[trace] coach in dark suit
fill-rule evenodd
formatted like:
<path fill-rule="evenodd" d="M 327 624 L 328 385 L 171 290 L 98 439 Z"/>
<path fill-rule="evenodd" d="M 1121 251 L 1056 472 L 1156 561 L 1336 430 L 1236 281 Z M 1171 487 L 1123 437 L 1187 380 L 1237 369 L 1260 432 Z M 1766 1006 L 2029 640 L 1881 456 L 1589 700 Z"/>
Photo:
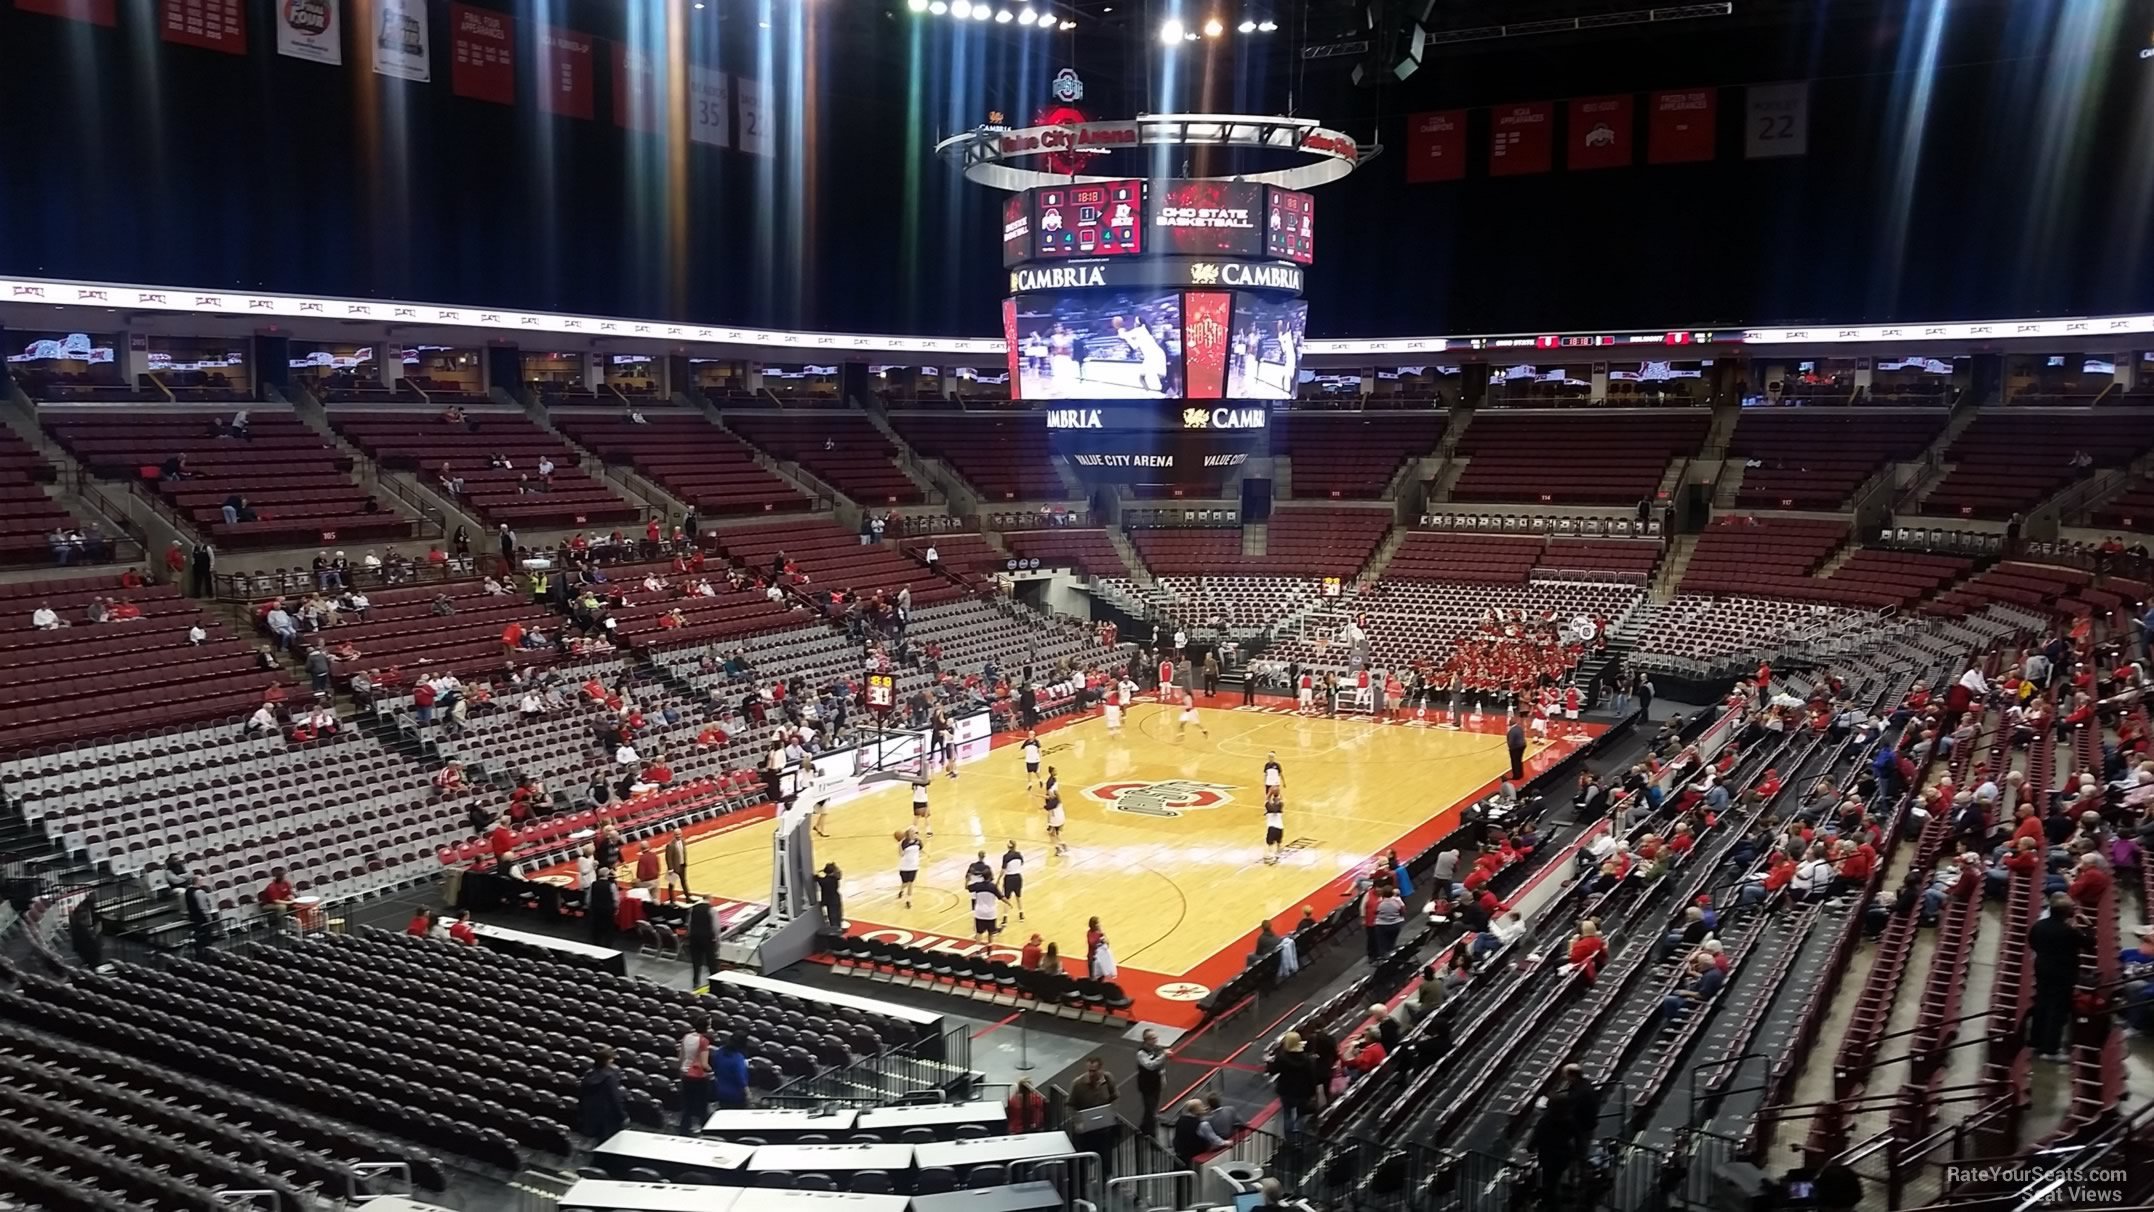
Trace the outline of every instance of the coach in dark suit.
<path fill-rule="evenodd" d="M 691 991 L 703 984 L 702 973 L 706 970 L 715 973 L 717 965 L 717 926 L 715 906 L 707 899 L 696 901 L 688 914 L 688 950 L 691 967 Z"/>
<path fill-rule="evenodd" d="M 1509 720 L 1505 735 L 1510 764 L 1510 780 L 1515 783 L 1522 781 L 1524 776 L 1522 761 L 1526 748 L 1525 730 L 1515 710 L 1509 712 Z"/>

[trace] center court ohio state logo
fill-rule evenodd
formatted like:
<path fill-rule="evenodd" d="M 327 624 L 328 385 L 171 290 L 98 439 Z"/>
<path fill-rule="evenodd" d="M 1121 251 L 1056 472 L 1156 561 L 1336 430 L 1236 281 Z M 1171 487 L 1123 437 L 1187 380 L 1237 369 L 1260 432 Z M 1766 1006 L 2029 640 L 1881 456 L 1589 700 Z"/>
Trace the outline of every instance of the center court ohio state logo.
<path fill-rule="evenodd" d="M 1086 787 L 1083 794 L 1114 810 L 1158 818 L 1174 818 L 1186 811 L 1215 808 L 1232 802 L 1233 786 L 1186 780 L 1162 781 L 1121 781 L 1098 784 Z"/>

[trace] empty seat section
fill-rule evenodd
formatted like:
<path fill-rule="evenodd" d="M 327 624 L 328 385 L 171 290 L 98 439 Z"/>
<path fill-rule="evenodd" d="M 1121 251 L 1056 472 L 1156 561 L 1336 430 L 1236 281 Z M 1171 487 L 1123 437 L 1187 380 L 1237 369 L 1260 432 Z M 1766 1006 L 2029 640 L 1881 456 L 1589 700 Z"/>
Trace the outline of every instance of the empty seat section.
<path fill-rule="evenodd" d="M 582 470 L 580 452 L 519 413 L 501 409 L 466 411 L 460 424 L 432 410 L 385 411 L 338 407 L 330 411 L 333 426 L 386 470 L 415 471 L 428 484 L 446 493 L 445 478 L 461 480 L 461 502 L 489 524 L 507 522 L 513 527 L 613 526 L 636 522 L 640 510 Z M 542 458 L 552 463 L 550 480 L 539 473 Z"/>
<path fill-rule="evenodd" d="M 1551 538 L 1535 565 L 1535 571 L 1558 576 L 1564 572 L 1612 573 L 1642 582 L 1650 579 L 1662 554 L 1661 545 L 1656 542 L 1586 539 Z"/>
<path fill-rule="evenodd" d="M 1540 535 L 1499 536 L 1416 530 L 1408 534 L 1386 568 L 1385 581 L 1442 581 L 1523 584 L 1541 557 L 1544 543 Z"/>
<path fill-rule="evenodd" d="M 891 419 L 899 435 L 922 456 L 940 459 L 978 491 L 986 502 L 1064 499 L 1070 492 L 1055 471 L 1044 424 L 1038 415 L 1008 416 L 898 414 Z"/>
<path fill-rule="evenodd" d="M 1683 570 L 1680 590 L 1686 594 L 1732 593 L 1771 596 L 1783 587 L 1803 585 L 1826 558 L 1850 536 L 1844 520 L 1730 517 L 1717 519 L 1700 534 L 1688 565 Z"/>
<path fill-rule="evenodd" d="M 646 423 L 637 423 L 616 411 L 602 413 L 556 412 L 552 418 L 565 434 L 609 464 L 626 465 L 708 517 L 788 512 L 810 508 L 813 503 L 790 483 L 757 463 L 754 449 L 702 416 L 676 413 L 649 416 Z"/>
<path fill-rule="evenodd" d="M 137 479 L 219 546 L 230 548 L 310 545 L 411 537 L 414 524 L 356 483 L 350 473 L 353 460 L 292 414 L 251 409 L 248 439 L 216 436 L 223 413 L 197 412 L 158 413 L 49 409 L 41 414 L 45 429 L 93 475 L 111 479 Z M 225 521 L 224 505 L 242 500 L 255 520 Z M 180 475 L 161 472 L 175 455 L 186 459 Z"/>
<path fill-rule="evenodd" d="M 1695 456 L 1705 437 L 1712 418 L 1702 410 L 1650 412 L 1560 411 L 1541 413 L 1493 412 L 1477 415 L 1460 437 L 1455 453 L 1470 459 L 1450 493 L 1452 501 L 1583 503 L 1633 503 L 1656 496 L 1671 460 Z"/>
<path fill-rule="evenodd" d="M 759 571 L 769 571 L 782 553 L 808 580 L 798 587 L 807 593 L 836 590 L 871 595 L 879 591 L 893 595 L 902 587 L 911 587 L 914 610 L 967 595 L 962 587 L 926 568 L 923 562 L 882 543 L 861 545 L 857 533 L 820 517 L 792 523 L 751 526 L 706 532 L 705 539 L 727 555 Z"/>
<path fill-rule="evenodd" d="M 0 736 L 9 750 L 89 736 L 113 734 L 247 714 L 284 675 L 259 669 L 249 644 L 170 585 L 125 587 L 117 576 L 103 575 L 0 585 Z M 139 616 L 105 623 L 90 622 L 89 606 L 98 599 L 127 603 Z M 67 626 L 51 630 L 36 629 L 31 616 L 47 607 Z M 202 644 L 189 644 L 188 629 L 198 623 L 206 634 Z"/>
<path fill-rule="evenodd" d="M 0 566 L 56 563 L 49 537 L 55 530 L 84 530 L 86 525 L 71 515 L 42 486 L 56 480 L 56 470 L 44 457 L 11 430 L 0 428 Z M 70 563 L 82 558 L 81 553 L 72 553 Z"/>
<path fill-rule="evenodd" d="M 1284 451 L 1290 457 L 1292 493 L 1299 498 L 1375 499 L 1381 496 L 1403 463 L 1433 453 L 1443 438 L 1445 414 L 1431 410 L 1426 412 L 1360 416 L 1339 416 L 1316 412 L 1283 412 L 1276 414 L 1275 444 L 1284 433 Z"/>
<path fill-rule="evenodd" d="M 2143 477 L 2129 483 L 2122 492 L 2094 511 L 2092 520 L 2099 527 L 2145 532 L 2154 530 L 2154 478 Z"/>
<path fill-rule="evenodd" d="M 1392 521 L 1388 511 L 1375 509 L 1280 508 L 1267 523 L 1266 555 L 1243 555 L 1240 528 L 1165 527 L 1130 531 L 1131 539 L 1147 566 L 1158 575 L 1197 574 L 1291 575 L 1304 578 L 1334 576 L 1348 579 L 1361 570 L 1389 530 Z"/>
<path fill-rule="evenodd" d="M 1735 503 L 1743 508 L 1835 510 L 1887 462 L 1914 460 L 1941 433 L 1949 418 L 1942 409 L 1920 412 L 1824 411 L 1800 408 L 1746 410 L 1729 441 L 1729 455 L 1746 463 Z"/>
<path fill-rule="evenodd" d="M 1924 514 L 2002 519 L 2029 510 L 2085 472 L 2074 463 L 2082 455 L 2089 468 L 2123 467 L 2154 446 L 2154 427 L 2142 417 L 2087 410 L 2046 409 L 2038 412 L 1986 411 L 1953 441 L 1943 456 L 1950 469 L 1919 507 Z"/>
<path fill-rule="evenodd" d="M 893 460 L 898 450 L 866 416 L 843 412 L 810 415 L 729 413 L 727 421 L 742 438 L 779 459 L 794 462 L 859 503 L 872 506 L 922 503 L 926 497 Z"/>

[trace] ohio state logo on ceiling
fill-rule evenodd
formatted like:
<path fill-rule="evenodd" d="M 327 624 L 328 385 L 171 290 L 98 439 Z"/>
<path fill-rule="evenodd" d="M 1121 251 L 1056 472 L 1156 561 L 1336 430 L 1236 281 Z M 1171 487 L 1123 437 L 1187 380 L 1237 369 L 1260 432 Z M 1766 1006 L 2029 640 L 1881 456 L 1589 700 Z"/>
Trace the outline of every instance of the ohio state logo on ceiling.
<path fill-rule="evenodd" d="M 1188 780 L 1118 781 L 1092 785 L 1085 788 L 1082 794 L 1114 810 L 1158 818 L 1175 818 L 1185 811 L 1215 808 L 1232 802 L 1232 786 Z"/>

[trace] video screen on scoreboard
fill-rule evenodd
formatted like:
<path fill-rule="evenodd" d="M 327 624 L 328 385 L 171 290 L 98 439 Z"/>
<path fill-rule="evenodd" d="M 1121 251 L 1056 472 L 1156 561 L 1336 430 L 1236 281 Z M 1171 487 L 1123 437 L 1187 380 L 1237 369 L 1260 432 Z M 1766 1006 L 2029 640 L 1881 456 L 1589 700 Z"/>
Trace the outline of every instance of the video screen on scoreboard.
<path fill-rule="evenodd" d="M 1177 255 L 1252 258 L 1261 255 L 1263 187 L 1256 183 L 1221 180 L 1176 180 L 1155 185 L 1148 202 L 1153 252 Z"/>
<path fill-rule="evenodd" d="M 1037 188 L 1032 193 L 1032 255 L 1047 258 L 1137 255 L 1143 251 L 1142 227 L 1144 183 L 1140 179 Z"/>
<path fill-rule="evenodd" d="M 1028 400 L 1169 398 L 1182 395 L 1182 296 L 1178 291 L 1099 292 L 1079 291 L 1016 296 L 1009 326 L 1016 333 L 1016 399 Z"/>
<path fill-rule="evenodd" d="M 1307 265 L 1313 263 L 1313 194 L 1268 185 L 1265 190 L 1266 208 L 1264 255 Z"/>
<path fill-rule="evenodd" d="M 1008 268 L 1028 259 L 1031 245 L 1030 198 L 1025 192 L 1018 192 L 1004 199 L 1002 210 L 1002 251 L 1004 268 Z"/>
<path fill-rule="evenodd" d="M 1307 318 L 1307 303 L 1301 300 L 1279 299 L 1248 292 L 1235 292 L 1227 372 L 1226 399 L 1290 400 L 1295 395 Z"/>

